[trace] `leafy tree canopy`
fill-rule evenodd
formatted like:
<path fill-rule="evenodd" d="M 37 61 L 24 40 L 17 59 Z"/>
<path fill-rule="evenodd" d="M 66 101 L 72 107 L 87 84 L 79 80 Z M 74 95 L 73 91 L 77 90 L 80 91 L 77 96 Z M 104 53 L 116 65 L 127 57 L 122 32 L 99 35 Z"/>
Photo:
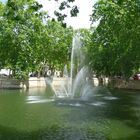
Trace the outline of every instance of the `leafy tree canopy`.
<path fill-rule="evenodd" d="M 29 72 L 34 71 L 40 71 L 43 65 L 47 64 L 51 66 L 60 68 L 60 64 L 61 65 L 69 60 L 64 58 L 66 58 L 67 50 L 70 45 L 73 33 L 71 28 L 63 28 L 60 23 L 51 21 L 49 21 L 47 12 L 40 10 L 43 6 L 34 0 L 8 0 L 5 6 L 0 2 L 0 11 L 1 9 L 0 16 L 0 51 L 0 68 L 7 67 L 13 71 L 13 76 L 22 79 L 27 79 Z"/>
<path fill-rule="evenodd" d="M 119 75 L 124 77 L 126 78 L 130 76 L 135 72 L 137 72 L 140 67 L 140 53 L 139 55 L 140 49 L 139 45 L 140 43 L 140 1 L 138 0 L 126 0 L 128 1 L 122 0 L 99 0 L 94 6 L 92 17 L 93 22 L 98 21 L 99 19 L 100 22 L 98 26 L 94 31 L 92 39 L 92 44 L 89 49 L 90 58 L 91 62 L 90 60 L 91 65 L 97 74 L 109 76 Z"/>

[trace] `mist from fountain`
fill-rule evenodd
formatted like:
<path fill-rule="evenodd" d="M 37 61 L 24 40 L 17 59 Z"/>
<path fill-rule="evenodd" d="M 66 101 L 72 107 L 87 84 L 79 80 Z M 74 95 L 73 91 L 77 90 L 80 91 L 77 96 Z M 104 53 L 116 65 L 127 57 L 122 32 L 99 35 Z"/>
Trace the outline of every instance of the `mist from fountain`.
<path fill-rule="evenodd" d="M 89 69 L 87 64 L 85 64 L 86 57 L 83 51 L 82 44 L 80 34 L 76 34 L 73 39 L 72 45 L 71 56 L 70 73 L 70 74 L 68 73 L 67 66 L 64 67 L 64 73 L 63 71 L 64 77 L 64 79 L 60 82 L 59 86 L 56 86 L 52 84 L 52 88 L 57 98 L 58 97 L 64 97 L 77 98 L 81 97 L 82 98 L 92 92 L 93 87 L 88 79 L 89 73 Z"/>

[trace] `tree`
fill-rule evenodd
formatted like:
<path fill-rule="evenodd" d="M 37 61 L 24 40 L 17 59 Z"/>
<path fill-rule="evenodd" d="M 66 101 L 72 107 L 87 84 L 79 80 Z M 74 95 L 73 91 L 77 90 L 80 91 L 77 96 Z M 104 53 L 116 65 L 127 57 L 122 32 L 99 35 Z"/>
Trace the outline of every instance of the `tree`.
<path fill-rule="evenodd" d="M 7 67 L 13 71 L 13 76 L 17 78 L 24 79 L 28 78 L 29 72 L 36 71 L 41 71 L 43 66 L 47 64 L 54 69 L 62 69 L 62 67 L 68 60 L 67 55 L 68 49 L 71 43 L 73 31 L 72 28 L 65 28 L 61 26 L 61 23 L 53 21 L 49 21 L 47 12 L 42 11 L 39 9 L 43 6 L 37 2 L 33 0 L 16 0 L 18 1 L 12 0 L 8 0 L 6 5 L 1 5 L 0 31 L 0 51 L 1 49 L 0 56 L 0 67 L 2 68 Z"/>
<path fill-rule="evenodd" d="M 59 22 L 55 21 L 48 21 L 46 27 L 46 32 L 42 43 L 43 47 L 40 51 L 41 52 L 40 59 L 43 64 L 42 66 L 45 66 L 47 63 L 47 65 L 52 72 L 54 72 L 54 70 L 58 70 L 63 71 L 64 65 L 68 64 L 69 62 L 68 52 L 70 47 L 71 47 L 72 40 L 73 34 L 73 29 L 71 28 L 64 28 Z M 47 39 L 49 40 L 46 40 Z"/>
<path fill-rule="evenodd" d="M 78 15 L 79 11 L 78 7 L 72 3 L 76 2 L 74 1 L 76 0 L 63 0 L 60 4 L 58 9 L 54 11 L 54 13 L 57 18 L 57 20 L 61 22 L 64 27 L 66 27 L 66 23 L 64 23 L 65 18 L 69 15 L 71 15 L 71 17 L 74 17 Z M 63 11 L 67 10 L 67 12 L 66 13 Z M 58 1 L 60 0 L 56 0 L 54 1 Z M 68 12 L 69 10 L 69 14 Z"/>
<path fill-rule="evenodd" d="M 8 0 L 4 8 L 3 13 L 1 20 L 1 42 L 0 48 L 1 46 L 1 51 L 0 55 L 3 63 L 2 66 L 10 68 L 13 72 L 13 76 L 17 77 L 18 78 L 25 78 L 27 77 L 29 72 L 34 66 L 35 59 L 39 48 L 39 39 L 45 27 L 43 24 L 43 19 L 45 15 L 44 13 L 40 12 L 39 11 L 39 10 L 42 6 L 35 1 L 33 0 L 25 1 L 27 0 L 16 0 L 18 1 L 12 0 Z"/>
<path fill-rule="evenodd" d="M 114 76 L 117 75 L 122 76 L 126 78 L 130 77 L 133 73 L 139 70 L 140 66 L 140 61 L 139 63 L 140 58 L 139 51 L 140 53 L 140 48 L 139 46 L 140 42 L 139 37 L 140 39 L 140 11 L 139 13 L 140 5 L 139 0 L 130 0 L 126 1 L 120 0 L 99 0 L 94 6 L 94 10 L 92 16 L 93 23 L 94 22 L 98 20 L 100 21 L 100 22 L 98 26 L 94 31 L 92 39 L 93 43 L 93 45 L 89 47 L 90 63 L 95 72 L 100 75 L 110 76 Z"/>

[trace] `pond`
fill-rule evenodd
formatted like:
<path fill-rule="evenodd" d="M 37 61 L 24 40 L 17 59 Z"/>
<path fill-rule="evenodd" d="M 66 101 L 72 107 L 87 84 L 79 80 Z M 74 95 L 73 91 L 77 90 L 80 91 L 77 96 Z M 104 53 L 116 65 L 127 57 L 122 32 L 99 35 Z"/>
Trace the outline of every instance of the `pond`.
<path fill-rule="evenodd" d="M 27 91 L 21 90 L 0 90 L 0 140 L 140 140 L 140 96 L 139 91 L 132 91 L 114 90 L 110 91 L 103 87 L 96 87 L 94 91 L 91 95 L 86 98 L 82 99 L 73 99 L 55 98 L 52 92 L 45 88 L 40 88 L 38 89 L 34 88 Z"/>

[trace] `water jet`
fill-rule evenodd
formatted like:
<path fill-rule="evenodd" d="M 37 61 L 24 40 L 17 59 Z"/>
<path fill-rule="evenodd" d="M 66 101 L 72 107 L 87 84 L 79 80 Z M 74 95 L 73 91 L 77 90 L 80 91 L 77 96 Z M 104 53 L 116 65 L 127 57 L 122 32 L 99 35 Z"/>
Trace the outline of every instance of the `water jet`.
<path fill-rule="evenodd" d="M 52 82 L 51 86 L 55 94 L 55 96 L 61 98 L 61 97 L 78 98 L 82 98 L 90 93 L 92 93 L 93 87 L 94 86 L 90 84 L 92 83 L 88 80 L 89 74 L 89 67 L 86 63 L 86 57 L 84 52 L 83 49 L 84 46 L 82 44 L 81 37 L 79 33 L 77 33 L 74 37 L 72 42 L 71 57 L 70 66 L 70 70 L 69 74 L 66 65 L 64 68 L 64 72 L 65 78 L 62 79 L 64 80 L 59 80 L 57 85 Z"/>

